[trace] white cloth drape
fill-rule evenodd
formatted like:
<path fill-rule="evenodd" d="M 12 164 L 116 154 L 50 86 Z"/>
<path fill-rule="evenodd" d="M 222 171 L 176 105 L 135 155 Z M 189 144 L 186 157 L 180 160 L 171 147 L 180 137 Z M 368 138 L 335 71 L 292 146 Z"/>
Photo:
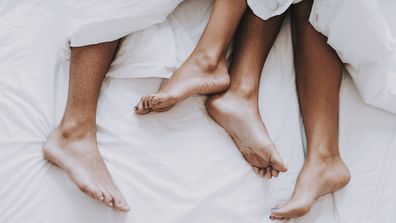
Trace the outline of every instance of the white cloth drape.
<path fill-rule="evenodd" d="M 328 42 L 337 52 L 344 63 L 365 102 L 372 105 L 393 113 L 396 113 L 396 4 L 396 0 L 314 0 L 314 3 L 310 18 L 311 24 L 320 32 L 328 37 Z M 297 0 L 248 0 L 249 5 L 254 13 L 263 19 L 267 19 L 282 13 L 294 3 L 301 2 Z"/>

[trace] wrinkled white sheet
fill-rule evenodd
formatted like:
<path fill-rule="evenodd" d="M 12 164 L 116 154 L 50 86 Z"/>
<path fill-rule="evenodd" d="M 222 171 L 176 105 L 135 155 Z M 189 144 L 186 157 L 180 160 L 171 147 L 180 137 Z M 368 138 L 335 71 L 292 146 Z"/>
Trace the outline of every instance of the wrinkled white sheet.
<path fill-rule="evenodd" d="M 106 79 L 101 94 L 98 109 L 98 136 L 100 150 L 113 176 L 132 208 L 130 213 L 119 213 L 108 208 L 82 194 L 60 169 L 44 161 L 41 152 L 42 144 L 61 118 L 66 100 L 68 74 L 67 45 L 69 37 L 55 14 L 54 9 L 63 5 L 56 1 L 35 0 L 25 1 L 5 0 L 0 3 L 0 195 L 0 222 L 15 223 L 66 223 L 157 222 L 166 223 L 205 222 L 212 223 L 271 222 L 268 218 L 271 207 L 288 198 L 292 191 L 295 179 L 303 162 L 303 148 L 300 119 L 294 81 L 290 25 L 286 22 L 264 68 L 260 96 L 260 108 L 271 135 L 289 168 L 289 172 L 276 179 L 269 181 L 256 176 L 237 150 L 231 139 L 205 112 L 203 96 L 197 96 L 179 104 L 169 112 L 141 117 L 133 114 L 132 107 L 142 95 L 156 91 L 161 83 L 162 78 Z M 307 216 L 289 222 L 394 223 L 396 218 L 394 210 L 396 203 L 396 165 L 394 161 L 396 144 L 396 116 L 365 104 L 357 92 L 350 78 L 346 76 L 342 86 L 340 139 L 341 151 L 354 177 L 348 187 L 332 196 L 328 195 L 320 199 Z M 182 21 L 189 23 L 190 16 L 186 12 Z M 124 66 L 122 62 L 113 66 Z"/>
<path fill-rule="evenodd" d="M 396 14 L 394 13 L 396 9 L 396 1 L 392 0 L 315 0 L 310 17 L 311 24 L 319 31 L 328 37 L 328 43 L 335 49 L 342 60 L 356 85 L 358 90 L 365 102 L 385 110 L 396 114 Z M 266 19 L 283 13 L 293 4 L 300 2 L 302 0 L 248 0 L 248 3 L 253 12 L 262 19 Z"/>
<path fill-rule="evenodd" d="M 266 20 L 274 16 L 275 16 L 279 15 L 283 13 L 293 4 L 295 4 L 300 2 L 303 0 L 247 0 L 248 5 L 253 12 L 258 16 L 263 19 Z"/>
<path fill-rule="evenodd" d="M 346 68 L 351 75 L 361 95 L 365 101 L 370 104 L 396 114 L 396 16 L 395 12 L 396 8 L 396 1 L 392 0 L 335 0 L 331 1 L 323 0 L 315 0 L 310 20 L 314 27 L 328 37 L 328 42 L 337 52 L 343 62 L 347 64 Z"/>

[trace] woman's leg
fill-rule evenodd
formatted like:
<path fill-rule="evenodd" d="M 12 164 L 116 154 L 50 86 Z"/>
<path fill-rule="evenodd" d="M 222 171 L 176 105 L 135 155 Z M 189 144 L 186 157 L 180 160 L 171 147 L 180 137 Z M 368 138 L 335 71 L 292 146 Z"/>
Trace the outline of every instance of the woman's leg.
<path fill-rule="evenodd" d="M 83 192 L 94 198 L 102 201 L 112 207 L 125 211 L 129 209 L 125 201 L 113 181 L 98 150 L 96 135 L 96 115 L 97 103 L 101 86 L 105 75 L 111 63 L 118 45 L 118 41 L 103 43 L 89 46 L 74 48 L 71 51 L 70 80 L 68 97 L 66 109 L 62 120 L 60 124 L 49 137 L 43 149 L 44 155 L 46 159 L 62 168 L 78 186 Z"/>
<path fill-rule="evenodd" d="M 208 94 L 217 93 L 226 90 L 229 84 L 229 76 L 226 64 L 226 53 L 239 22 L 247 7 L 246 0 L 216 0 L 214 6 L 212 14 L 197 46 L 187 60 L 175 72 L 169 80 L 163 85 L 158 93 L 143 97 L 139 103 L 135 108 L 137 114 L 147 114 L 150 110 L 159 111 L 164 111 L 170 109 L 174 104 L 195 94 Z"/>
<path fill-rule="evenodd" d="M 285 172 L 287 169 L 282 160 L 268 134 L 259 112 L 258 105 L 258 97 L 260 78 L 265 61 L 279 32 L 285 15 L 278 16 L 265 21 L 255 16 L 251 10 L 247 10 L 236 33 L 234 45 L 234 59 L 230 70 L 231 78 L 231 82 L 230 86 L 226 92 L 220 95 L 216 95 L 209 98 L 207 105 L 208 112 L 220 125 L 224 127 L 233 138 L 242 154 L 258 173 L 269 178 L 273 176 L 278 176 L 278 172 Z"/>
<path fill-rule="evenodd" d="M 308 21 L 312 5 L 312 0 L 306 0 L 294 6 L 293 13 L 295 24 L 295 65 L 296 69 L 298 90 L 301 108 L 307 140 L 307 157 L 303 167 L 298 177 L 293 195 L 289 202 L 273 210 L 272 215 L 273 219 L 298 217 L 306 214 L 310 209 L 317 198 L 325 194 L 336 191 L 346 186 L 350 179 L 350 174 L 346 166 L 340 156 L 338 144 L 338 125 L 339 103 L 339 94 L 342 77 L 343 65 L 336 53 L 327 43 L 326 38 L 314 29 Z"/>

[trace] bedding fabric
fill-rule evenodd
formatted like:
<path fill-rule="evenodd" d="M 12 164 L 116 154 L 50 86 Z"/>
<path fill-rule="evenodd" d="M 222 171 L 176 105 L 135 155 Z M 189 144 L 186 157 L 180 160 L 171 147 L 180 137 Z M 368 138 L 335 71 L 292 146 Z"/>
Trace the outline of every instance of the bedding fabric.
<path fill-rule="evenodd" d="M 262 19 L 266 20 L 272 17 L 279 15 L 283 13 L 293 4 L 295 4 L 300 2 L 303 0 L 247 0 L 247 2 L 251 10 L 258 16 Z"/>
<path fill-rule="evenodd" d="M 328 38 L 328 42 L 337 52 L 339 56 L 345 64 L 363 99 L 367 103 L 396 114 L 396 15 L 394 12 L 396 9 L 396 1 L 392 0 L 315 0 L 313 6 L 310 18 L 311 24 Z M 262 19 L 267 19 L 282 14 L 293 4 L 301 2 L 301 0 L 248 0 L 248 3 L 253 12 Z"/>
<path fill-rule="evenodd" d="M 174 67 L 188 55 L 206 22 L 211 2 L 190 0 L 185 1 L 162 23 L 155 22 L 145 31 L 139 31 L 124 39 L 120 57 L 114 63 L 103 85 L 98 106 L 98 137 L 100 150 L 116 182 L 132 208 L 127 214 L 112 210 L 82 194 L 60 169 L 46 162 L 42 157 L 41 148 L 47 137 L 59 122 L 65 107 L 68 83 L 69 51 L 68 46 L 69 42 L 89 43 L 98 41 L 97 37 L 80 39 L 75 31 L 79 16 L 85 17 L 74 4 L 67 5 L 63 2 L 42 0 L 2 0 L 0 4 L 0 161 L 0 198 L 0 222 L 15 223 L 70 223 L 153 222 L 170 223 L 201 222 L 214 223 L 246 223 L 271 222 L 268 218 L 270 210 L 275 205 L 288 199 L 292 192 L 295 180 L 304 160 L 304 145 L 294 77 L 290 23 L 287 19 L 264 67 L 260 91 L 260 109 L 270 134 L 289 168 L 289 172 L 269 181 L 256 176 L 244 160 L 228 135 L 206 113 L 204 105 L 205 97 L 195 96 L 179 104 L 166 113 L 137 116 L 131 110 L 141 96 L 156 91 Z M 396 144 L 396 116 L 364 103 L 347 72 L 341 90 L 340 141 L 341 152 L 352 173 L 352 180 L 346 188 L 332 195 L 327 195 L 319 199 L 307 216 L 288 222 L 347 223 L 393 223 L 396 219 L 394 208 L 396 204 L 396 165 L 394 161 Z M 148 57 L 155 52 L 166 56 L 162 64 L 161 57 Z M 169 56 L 163 45 L 174 50 Z M 129 67 L 134 78 L 127 78 Z M 164 40 L 153 34 L 163 34 Z M 107 13 L 111 21 L 114 14 Z M 137 65 L 144 61 L 153 63 Z M 70 19 L 63 15 L 74 15 Z M 198 13 L 191 17 L 191 11 Z M 181 32 L 186 34 L 180 39 Z"/>
<path fill-rule="evenodd" d="M 396 114 L 396 15 L 394 12 L 396 9 L 396 1 L 392 0 L 335 0 L 331 1 L 323 0 L 315 0 L 310 20 L 314 27 L 328 37 L 328 42 L 337 52 L 343 62 L 347 64 L 346 68 L 351 75 L 363 99 L 368 103 L 390 112 Z"/>

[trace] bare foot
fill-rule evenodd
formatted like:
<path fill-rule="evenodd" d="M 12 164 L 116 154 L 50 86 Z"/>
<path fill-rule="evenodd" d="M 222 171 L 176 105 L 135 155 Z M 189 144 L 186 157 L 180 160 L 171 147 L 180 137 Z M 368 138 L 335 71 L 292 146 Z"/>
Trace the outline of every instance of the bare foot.
<path fill-rule="evenodd" d="M 248 162 L 253 166 L 255 171 L 261 175 L 270 178 L 273 176 L 278 176 L 279 172 L 286 172 L 287 168 L 284 164 L 280 156 L 268 134 L 259 112 L 256 97 L 244 97 L 237 93 L 230 90 L 221 95 L 216 95 L 209 98 L 207 104 L 207 108 L 209 115 L 229 133 L 237 145 L 240 151 Z"/>
<path fill-rule="evenodd" d="M 82 130 L 83 128 L 75 127 L 66 129 L 59 126 L 49 137 L 43 148 L 43 152 L 44 156 L 47 160 L 63 169 L 77 185 L 81 191 L 94 198 L 105 203 L 109 206 L 121 211 L 129 211 L 129 208 L 126 202 L 115 185 L 111 176 L 106 167 L 97 147 L 96 136 L 96 130 L 84 132 Z"/>
<path fill-rule="evenodd" d="M 272 215 L 270 218 L 274 220 L 288 219 L 302 216 L 308 213 L 316 199 L 328 193 L 334 192 L 346 186 L 350 180 L 350 174 L 348 169 L 339 156 L 330 157 L 319 159 L 307 159 L 298 177 L 294 192 L 291 199 L 285 204 L 281 205 L 277 208 L 272 209 Z"/>
<path fill-rule="evenodd" d="M 142 97 L 140 102 L 135 108 L 135 113 L 142 115 L 146 114 L 152 111 L 159 112 L 167 111 L 177 103 L 195 94 L 210 94 L 222 92 L 228 88 L 230 82 L 227 68 L 225 60 L 219 63 L 212 63 L 207 60 L 208 59 L 191 57 L 183 63 L 179 69 L 177 69 L 170 79 L 162 85 L 158 93 Z"/>

